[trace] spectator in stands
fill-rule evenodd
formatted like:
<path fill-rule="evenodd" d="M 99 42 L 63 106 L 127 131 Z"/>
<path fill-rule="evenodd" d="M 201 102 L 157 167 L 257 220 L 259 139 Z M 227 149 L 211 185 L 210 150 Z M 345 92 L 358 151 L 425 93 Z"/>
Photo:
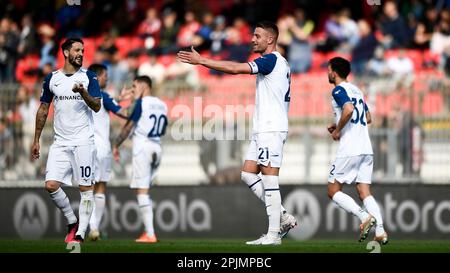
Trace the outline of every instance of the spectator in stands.
<path fill-rule="evenodd" d="M 3 18 L 0 22 L 0 83 L 12 82 L 15 81 L 15 72 L 18 55 L 19 35 L 14 31 L 13 26 L 13 22 L 8 18 Z"/>
<path fill-rule="evenodd" d="M 400 87 L 404 87 L 408 88 L 412 85 L 414 77 L 414 68 L 413 61 L 406 55 L 406 51 L 404 49 L 400 49 L 397 54 L 387 59 L 387 67 L 392 78 L 391 78 L 394 90 Z"/>
<path fill-rule="evenodd" d="M 226 41 L 227 37 L 226 24 L 225 16 L 220 15 L 215 18 L 214 23 L 214 29 L 211 34 L 210 36 L 211 42 L 211 49 L 210 51 L 212 56 L 217 56 L 215 57 L 223 58 L 226 53 Z M 222 72 L 210 69 L 209 72 L 212 75 L 223 75 L 223 73 Z"/>
<path fill-rule="evenodd" d="M 400 15 L 398 11 L 397 6 L 394 1 L 386 2 L 383 8 L 383 17 L 381 21 L 381 29 L 384 36 L 382 42 L 387 49 L 395 48 L 404 47 L 409 45 L 411 38 L 408 33 L 408 28 L 406 23 L 404 19 Z"/>
<path fill-rule="evenodd" d="M 44 24 L 39 27 L 38 32 L 40 36 L 42 46 L 40 52 L 40 57 L 39 68 L 41 69 L 45 66 L 43 65 L 50 63 L 54 69 L 55 65 L 56 67 L 56 58 L 57 50 L 58 50 L 54 40 L 53 39 L 55 35 L 55 31 L 51 26 L 47 24 Z"/>
<path fill-rule="evenodd" d="M 338 14 L 336 13 L 332 13 L 328 18 L 325 23 L 325 31 L 326 37 L 325 41 L 322 41 L 317 44 L 316 49 L 318 51 L 323 52 L 327 52 L 335 50 L 340 44 L 344 39 L 342 26 L 339 24 L 338 19 Z"/>
<path fill-rule="evenodd" d="M 220 55 L 225 45 L 225 41 L 227 37 L 226 28 L 226 24 L 225 17 L 221 15 L 220 15 L 215 18 L 214 23 L 214 29 L 211 34 L 210 36 L 211 42 L 211 54 L 214 55 Z"/>
<path fill-rule="evenodd" d="M 212 13 L 208 12 L 207 12 L 203 15 L 202 20 L 202 24 L 200 28 L 197 32 L 194 38 L 193 43 L 194 47 L 195 47 L 200 51 L 209 49 L 211 46 L 211 40 L 210 36 L 213 30 L 214 25 L 214 17 Z"/>
<path fill-rule="evenodd" d="M 338 47 L 337 51 L 344 53 L 349 53 L 355 47 L 358 42 L 360 37 L 359 34 L 359 28 L 356 22 L 351 18 L 351 14 L 349 8 L 343 8 L 338 14 L 338 21 L 342 31 L 343 40 L 339 47 Z"/>
<path fill-rule="evenodd" d="M 161 64 L 157 62 L 157 59 L 155 54 L 153 53 L 149 53 L 149 57 L 148 61 L 145 62 L 140 65 L 138 71 L 138 76 L 146 76 L 150 77 L 154 85 L 154 89 L 158 89 L 159 86 L 163 83 L 165 74 L 165 67 Z"/>
<path fill-rule="evenodd" d="M 434 6 L 430 6 L 426 8 L 425 14 L 425 18 L 420 21 L 416 29 L 415 34 L 414 41 L 416 46 L 422 49 L 429 48 L 431 39 L 434 31 L 439 22 L 438 12 Z"/>
<path fill-rule="evenodd" d="M 366 67 L 370 60 L 374 57 L 374 53 L 377 46 L 378 42 L 375 36 L 372 31 L 370 26 L 367 21 L 362 19 L 358 21 L 359 39 L 352 51 L 352 71 L 355 76 L 363 76 L 366 72 Z"/>
<path fill-rule="evenodd" d="M 101 53 L 103 56 L 103 61 L 105 65 L 112 65 L 118 62 L 120 58 L 119 51 L 116 45 L 115 46 L 116 36 L 114 33 L 105 32 L 102 36 L 103 36 L 103 39 L 100 45 L 98 46 L 97 51 Z"/>
<path fill-rule="evenodd" d="M 156 49 L 156 53 L 159 55 L 163 55 L 175 53 L 178 49 L 177 42 L 177 36 L 181 26 L 176 22 L 177 16 L 176 12 L 169 8 L 166 8 L 163 12 L 162 17 L 163 15 L 163 25 L 160 32 L 160 38 L 159 45 Z"/>
<path fill-rule="evenodd" d="M 440 67 L 443 68 L 450 54 L 450 13 L 447 9 L 441 13 L 441 18 L 439 23 L 435 30 L 431 38 L 430 47 L 431 52 L 440 56 Z"/>
<path fill-rule="evenodd" d="M 196 19 L 194 12 L 190 11 L 187 11 L 184 16 L 185 22 L 181 27 L 178 33 L 177 38 L 177 42 L 178 46 L 182 48 L 185 47 L 190 47 L 193 43 L 194 38 L 196 33 L 200 30 L 201 25 L 200 24 Z"/>
<path fill-rule="evenodd" d="M 289 54 L 288 50 L 288 46 L 292 43 L 292 35 L 290 31 L 289 30 L 288 22 L 287 21 L 292 17 L 290 14 L 286 14 L 279 17 L 276 24 L 277 24 L 279 30 L 279 34 L 277 47 L 277 51 L 287 59 L 288 54 Z"/>
<path fill-rule="evenodd" d="M 161 21 L 158 17 L 157 10 L 152 7 L 147 10 L 146 14 L 146 18 L 140 24 L 137 31 L 138 36 L 145 41 L 146 47 L 148 49 L 150 49 L 157 45 L 159 40 L 159 33 L 161 29 Z"/>
<path fill-rule="evenodd" d="M 37 54 L 40 47 L 39 44 L 39 37 L 30 14 L 25 14 L 22 18 L 21 25 L 22 23 L 22 29 L 20 35 L 20 40 L 18 48 L 18 53 L 22 56 L 33 54 Z"/>
<path fill-rule="evenodd" d="M 229 60 L 240 62 L 247 62 L 250 53 L 249 46 L 251 41 L 250 28 L 243 18 L 237 17 L 234 21 L 233 25 L 226 30 L 227 36 L 227 48 L 229 56 L 228 57 Z"/>
<path fill-rule="evenodd" d="M 292 38 L 291 42 L 288 46 L 287 58 L 289 61 L 292 74 L 293 73 L 303 73 L 307 72 L 310 68 L 312 63 L 312 48 L 308 40 L 310 36 L 314 29 L 314 24 L 312 20 L 306 19 L 304 9 L 297 8 L 294 12 L 294 17 L 288 16 L 285 21 L 286 28 Z"/>
<path fill-rule="evenodd" d="M 81 25 L 83 22 L 83 10 L 81 5 L 68 5 L 62 4 L 56 12 L 56 22 L 55 26 L 59 37 L 57 38 L 63 38 L 63 36 L 68 37 L 82 37 L 84 34 Z M 96 18 L 100 19 L 103 17 L 98 17 Z"/>
<path fill-rule="evenodd" d="M 118 90 L 126 80 L 128 71 L 128 66 L 127 68 L 126 62 L 120 54 L 118 49 L 116 45 L 116 33 L 112 32 L 105 32 L 103 35 L 103 40 L 101 44 L 97 49 L 97 50 L 102 57 L 103 61 L 102 63 L 108 67 L 108 78 L 111 84 Z"/>
<path fill-rule="evenodd" d="M 367 72 L 369 76 L 372 76 L 379 77 L 387 75 L 388 73 L 387 63 L 384 57 L 384 49 L 380 46 L 379 46 L 375 49 L 373 58 L 368 62 L 367 67 L 368 71 Z"/>

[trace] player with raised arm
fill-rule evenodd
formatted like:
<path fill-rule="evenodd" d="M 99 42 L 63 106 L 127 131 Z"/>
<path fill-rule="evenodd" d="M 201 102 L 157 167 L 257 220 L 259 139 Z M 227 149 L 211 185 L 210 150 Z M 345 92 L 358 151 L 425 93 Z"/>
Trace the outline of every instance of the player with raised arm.
<path fill-rule="evenodd" d="M 36 115 L 35 135 L 31 153 L 34 159 L 38 159 L 40 155 L 40 147 L 39 140 L 48 115 L 50 103 L 54 100 L 54 141 L 49 150 L 46 169 L 45 186 L 56 206 L 62 211 L 68 222 L 68 232 L 64 242 L 83 242 L 92 211 L 94 201 L 93 190 L 94 186 L 93 173 L 95 155 L 93 113 L 101 109 L 101 95 L 96 75 L 92 72 L 82 68 L 84 48 L 83 41 L 77 38 L 68 38 L 61 46 L 65 61 L 64 67 L 49 74 L 45 77 L 40 100 L 41 104 Z M 60 184 L 72 185 L 72 180 L 78 184 L 81 196 L 79 207 L 79 220 L 75 215 L 68 199 Z"/>
<path fill-rule="evenodd" d="M 257 24 L 253 34 L 252 41 L 253 51 L 262 55 L 250 63 L 240 63 L 229 61 L 223 61 L 206 58 L 198 54 L 192 46 L 191 51 L 179 51 L 178 58 L 183 62 L 195 65 L 202 65 L 208 68 L 231 74 L 257 74 L 256 85 L 255 110 L 253 116 L 253 128 L 252 137 L 241 175 L 242 179 L 260 200 L 265 203 L 269 222 L 268 232 L 256 240 L 246 243 L 252 245 L 281 245 L 281 240 L 287 233 L 291 229 L 297 225 L 297 220 L 284 209 L 281 203 L 281 197 L 279 189 L 279 172 L 283 158 L 282 149 L 287 138 L 288 128 L 288 114 L 290 99 L 290 69 L 287 61 L 280 53 L 276 51 L 278 34 L 278 28 L 274 23 L 265 21 Z M 263 176 L 257 176 L 261 172 Z"/>
<path fill-rule="evenodd" d="M 115 140 L 113 146 L 113 154 L 116 161 L 119 161 L 119 147 L 132 131 L 133 147 L 133 175 L 131 188 L 136 190 L 137 198 L 142 220 L 145 227 L 145 232 L 135 241 L 142 243 L 156 243 L 157 239 L 154 231 L 153 222 L 153 206 L 149 194 L 149 190 L 161 160 L 162 149 L 160 137 L 164 135 L 168 123 L 167 114 L 167 105 L 160 99 L 151 95 L 152 83 L 151 79 L 147 76 L 138 76 L 134 81 L 132 86 L 136 101 L 133 112 L 128 120 Z"/>
<path fill-rule="evenodd" d="M 94 133 L 94 140 L 97 151 L 95 160 L 94 177 L 95 184 L 94 189 L 94 209 L 91 216 L 89 224 L 90 230 L 88 238 L 93 241 L 97 240 L 100 236 L 99 227 L 103 215 L 105 210 L 105 202 L 106 184 L 110 179 L 112 155 L 110 139 L 110 112 L 121 118 L 128 119 L 127 108 L 122 108 L 108 93 L 104 91 L 107 85 L 108 78 L 107 73 L 107 67 L 101 64 L 91 64 L 88 68 L 88 70 L 93 72 L 97 75 L 102 97 L 102 105 L 101 110 L 93 114 L 95 128 Z M 124 88 L 119 98 L 122 99 L 127 97 L 131 92 Z"/>
<path fill-rule="evenodd" d="M 360 242 L 364 241 L 373 225 L 375 225 L 375 240 L 385 245 L 388 241 L 388 237 L 383 227 L 383 219 L 378 205 L 371 193 L 370 188 L 373 166 L 373 153 L 367 125 L 371 122 L 371 118 L 369 110 L 360 89 L 346 80 L 351 70 L 350 62 L 340 57 L 336 57 L 329 60 L 328 67 L 328 81 L 335 86 L 332 92 L 332 106 L 334 110 L 335 119 L 335 123 L 329 125 L 327 128 L 334 140 L 339 142 L 336 158 L 331 167 L 328 180 L 328 197 L 341 208 L 359 218 L 361 222 L 360 227 Z M 351 184 L 356 182 L 356 187 L 360 198 L 363 202 L 368 213 L 364 210 L 348 195 L 342 192 L 343 184 Z"/>

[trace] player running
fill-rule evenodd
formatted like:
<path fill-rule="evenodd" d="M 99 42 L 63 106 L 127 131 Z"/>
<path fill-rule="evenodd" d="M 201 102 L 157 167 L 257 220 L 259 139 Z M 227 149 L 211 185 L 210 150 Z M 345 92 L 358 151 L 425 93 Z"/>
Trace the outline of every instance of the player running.
<path fill-rule="evenodd" d="M 229 61 L 220 61 L 206 58 L 201 56 L 192 47 L 190 52 L 181 50 L 178 54 L 178 58 L 183 62 L 195 65 L 202 65 L 208 68 L 231 74 L 257 74 L 256 85 L 255 111 L 253 115 L 253 136 L 245 160 L 241 175 L 242 179 L 260 200 L 264 201 L 269 221 L 268 232 L 258 239 L 246 243 L 252 245 L 281 245 L 281 240 L 287 233 L 291 229 L 297 225 L 297 220 L 285 210 L 281 203 L 281 197 L 279 189 L 279 171 L 282 161 L 284 144 L 287 138 L 288 128 L 288 112 L 290 100 L 290 70 L 287 60 L 276 50 L 278 34 L 278 28 L 274 23 L 265 21 L 256 25 L 252 39 L 253 51 L 262 55 L 250 63 L 240 63 Z M 261 171 L 262 175 L 258 176 Z"/>
<path fill-rule="evenodd" d="M 360 89 L 346 80 L 351 70 L 350 63 L 341 57 L 331 58 L 328 64 L 328 81 L 335 86 L 332 92 L 332 104 L 335 116 L 335 123 L 331 124 L 327 128 L 334 140 L 339 142 L 336 158 L 331 168 L 328 180 L 328 196 L 341 208 L 357 217 L 361 220 L 360 231 L 360 242 L 364 241 L 373 225 L 375 225 L 375 240 L 383 244 L 387 244 L 388 240 L 388 236 L 383 227 L 383 219 L 378 205 L 371 193 L 370 188 L 373 165 L 373 153 L 368 131 L 368 124 L 371 123 L 371 116 Z M 359 196 L 368 212 L 364 210 L 348 195 L 341 191 L 344 183 L 349 184 L 355 183 Z"/>
<path fill-rule="evenodd" d="M 38 159 L 40 155 L 40 147 L 39 140 L 48 115 L 50 103 L 54 100 L 54 142 L 50 147 L 47 161 L 45 183 L 45 187 L 57 207 L 62 211 L 68 222 L 68 232 L 64 242 L 83 242 L 94 204 L 93 188 L 94 188 L 93 172 L 96 149 L 94 143 L 94 136 L 93 111 L 98 112 L 101 106 L 101 95 L 96 75 L 92 72 L 82 68 L 84 48 L 82 40 L 77 38 L 68 38 L 61 46 L 65 61 L 62 69 L 54 71 L 45 77 L 40 100 L 41 104 L 36 115 L 35 135 L 31 153 L 34 159 Z M 79 220 L 75 215 L 68 199 L 60 184 L 72 185 L 72 180 L 78 184 L 81 196 L 79 207 Z"/>
<path fill-rule="evenodd" d="M 141 218 L 145 227 L 145 232 L 135 241 L 142 243 L 156 243 L 157 239 L 154 231 L 153 222 L 153 210 L 152 201 L 149 195 L 149 189 L 158 167 L 160 163 L 162 151 L 160 137 L 164 135 L 168 123 L 167 114 L 167 105 L 157 97 L 151 96 L 152 82 L 148 76 L 137 76 L 132 85 L 134 95 L 137 99 L 134 110 L 129 119 L 122 129 L 121 133 L 115 140 L 113 146 L 113 154 L 116 161 L 119 161 L 119 147 L 129 135 L 133 129 L 133 176 L 131 188 L 136 190 L 137 198 L 141 214 Z"/>

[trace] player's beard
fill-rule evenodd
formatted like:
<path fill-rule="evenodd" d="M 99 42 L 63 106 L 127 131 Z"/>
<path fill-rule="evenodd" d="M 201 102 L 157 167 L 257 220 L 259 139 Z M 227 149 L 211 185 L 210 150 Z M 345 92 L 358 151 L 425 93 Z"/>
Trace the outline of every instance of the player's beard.
<path fill-rule="evenodd" d="M 78 68 L 82 66 L 83 61 L 83 57 L 81 55 L 80 59 L 81 57 L 80 61 L 77 61 L 77 56 L 70 56 L 69 54 L 69 63 L 76 68 Z"/>
<path fill-rule="evenodd" d="M 328 74 L 328 80 L 330 84 L 335 84 L 335 78 L 332 77 L 332 75 Z"/>

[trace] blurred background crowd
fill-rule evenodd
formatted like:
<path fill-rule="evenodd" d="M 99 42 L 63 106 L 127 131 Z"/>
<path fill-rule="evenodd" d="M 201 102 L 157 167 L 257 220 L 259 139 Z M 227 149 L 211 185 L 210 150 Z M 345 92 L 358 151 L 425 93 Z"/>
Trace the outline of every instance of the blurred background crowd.
<path fill-rule="evenodd" d="M 171 106 L 179 104 L 192 105 L 191 97 L 201 95 L 207 103 L 221 105 L 252 103 L 254 93 L 254 79 L 249 76 L 229 78 L 216 72 L 180 63 L 175 59 L 175 53 L 192 45 L 203 54 L 215 58 L 244 62 L 258 57 L 249 50 L 254 26 L 260 20 L 276 21 L 279 28 L 279 50 L 288 60 L 293 74 L 291 107 L 292 137 L 292 148 L 286 147 L 295 153 L 310 155 L 288 160 L 285 181 L 296 183 L 320 181 L 326 176 L 333 145 L 322 131 L 322 127 L 331 117 L 328 92 L 330 88 L 326 80 L 326 66 L 329 58 L 340 55 L 352 61 L 352 78 L 364 91 L 375 118 L 372 134 L 376 157 L 375 169 L 378 179 L 416 178 L 420 181 L 439 181 L 450 182 L 450 175 L 439 167 L 449 163 L 450 99 L 450 0 L 351 1 L 347 0 L 284 0 L 278 1 L 258 0 L 156 0 L 152 1 L 138 0 L 81 0 L 79 5 L 70 5 L 64 0 L 44 0 L 40 1 L 8 0 L 0 6 L 0 179 L 9 180 L 39 178 L 44 168 L 29 163 L 28 156 L 34 129 L 34 122 L 43 77 L 64 64 L 59 45 L 65 37 L 82 37 L 85 43 L 84 66 L 94 63 L 102 63 L 108 67 L 109 78 L 108 91 L 114 96 L 137 75 L 149 75 L 154 82 L 156 93 Z M 220 175 L 240 165 L 242 145 L 231 145 L 218 141 L 171 145 L 171 141 L 167 138 L 168 157 L 188 147 L 195 156 L 182 160 L 193 181 L 225 183 L 229 178 Z M 171 170 L 181 167 L 167 159 L 167 175 L 163 172 L 161 180 L 178 182 Z M 115 166 L 117 177 L 125 177 L 128 168 Z M 225 145 L 227 152 L 217 155 L 221 145 Z"/>

